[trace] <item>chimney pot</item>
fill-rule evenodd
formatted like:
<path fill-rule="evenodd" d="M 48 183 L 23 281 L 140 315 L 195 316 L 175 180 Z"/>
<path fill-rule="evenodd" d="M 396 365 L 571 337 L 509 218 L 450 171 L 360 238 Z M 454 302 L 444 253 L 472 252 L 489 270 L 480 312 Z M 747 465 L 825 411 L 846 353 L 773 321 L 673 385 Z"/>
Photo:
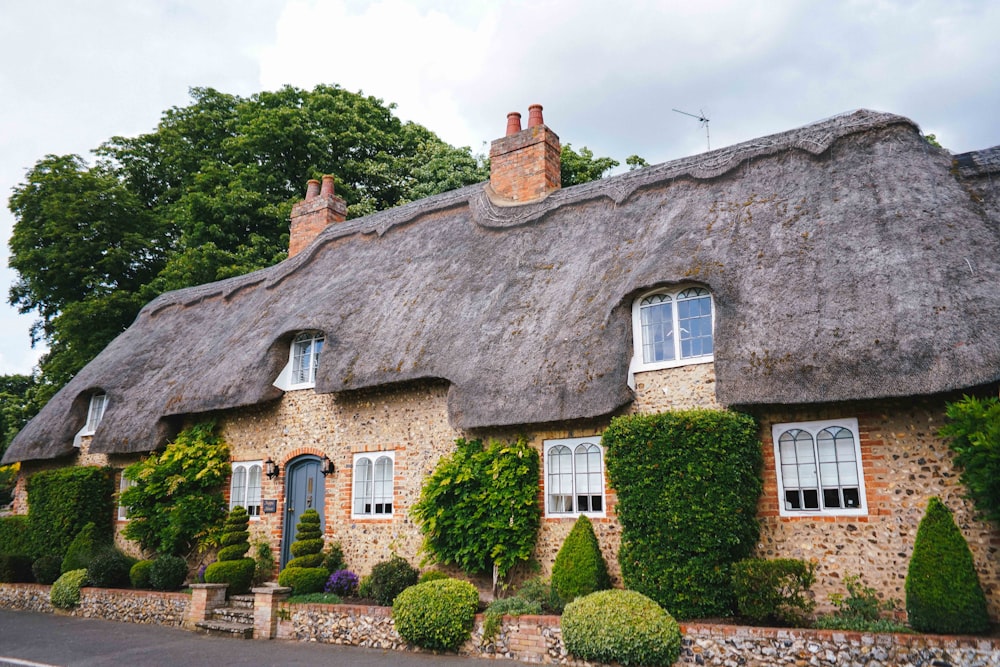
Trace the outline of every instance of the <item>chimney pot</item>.
<path fill-rule="evenodd" d="M 521 114 L 518 112 L 511 112 L 507 114 L 507 121 L 506 136 L 511 136 L 521 131 Z"/>
<path fill-rule="evenodd" d="M 322 175 L 322 183 L 320 195 L 324 197 L 334 196 L 334 175 Z"/>
<path fill-rule="evenodd" d="M 543 125 L 542 105 L 538 104 L 529 105 L 529 114 L 528 127 L 530 128 Z"/>
<path fill-rule="evenodd" d="M 311 179 L 307 181 L 307 188 L 305 198 L 306 202 L 307 201 L 311 200 L 318 196 L 320 191 L 320 182 L 315 179 Z"/>

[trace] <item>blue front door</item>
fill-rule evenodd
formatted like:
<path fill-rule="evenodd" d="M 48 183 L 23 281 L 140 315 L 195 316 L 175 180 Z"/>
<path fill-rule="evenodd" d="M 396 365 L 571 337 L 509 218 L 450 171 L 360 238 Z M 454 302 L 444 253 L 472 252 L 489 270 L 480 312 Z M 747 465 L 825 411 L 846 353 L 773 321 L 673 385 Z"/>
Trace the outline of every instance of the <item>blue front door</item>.
<path fill-rule="evenodd" d="M 322 527 L 324 519 L 323 505 L 324 495 L 324 478 L 320 472 L 320 461 L 318 457 L 306 456 L 291 461 L 286 468 L 286 486 L 285 513 L 282 539 L 281 568 L 292 558 L 290 548 L 295 539 L 296 527 L 301 516 L 306 510 L 314 509 L 320 514 Z"/>

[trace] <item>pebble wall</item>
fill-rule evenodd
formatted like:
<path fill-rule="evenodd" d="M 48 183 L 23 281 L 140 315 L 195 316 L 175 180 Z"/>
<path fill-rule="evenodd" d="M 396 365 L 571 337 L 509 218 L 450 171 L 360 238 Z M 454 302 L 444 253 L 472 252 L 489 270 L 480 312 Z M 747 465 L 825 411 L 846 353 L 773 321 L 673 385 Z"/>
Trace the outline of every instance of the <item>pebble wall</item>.
<path fill-rule="evenodd" d="M 80 605 L 72 609 L 58 612 L 76 616 L 132 623 L 171 626 L 181 626 L 190 603 L 190 596 L 186 594 L 85 587 L 81 589 Z M 49 613 L 57 611 L 49 602 L 50 586 L 37 584 L 0 584 L 0 608 Z"/>

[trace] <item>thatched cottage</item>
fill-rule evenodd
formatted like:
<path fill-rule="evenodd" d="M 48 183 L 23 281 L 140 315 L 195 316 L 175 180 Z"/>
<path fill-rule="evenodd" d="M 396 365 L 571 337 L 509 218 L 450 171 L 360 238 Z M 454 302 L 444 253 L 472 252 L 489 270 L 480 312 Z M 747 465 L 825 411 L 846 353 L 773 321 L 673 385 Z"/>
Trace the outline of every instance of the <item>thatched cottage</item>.
<path fill-rule="evenodd" d="M 408 515 L 425 477 L 458 436 L 526 438 L 541 452 L 544 518 L 536 555 L 545 572 L 578 513 L 591 516 L 612 569 L 619 539 L 614 490 L 604 482 L 600 435 L 613 415 L 700 406 L 737 408 L 757 416 L 766 464 L 759 555 L 819 559 L 820 599 L 844 574 L 863 572 L 865 581 L 899 598 L 917 526 L 929 496 L 940 495 L 952 507 L 973 551 L 994 617 L 1000 616 L 1000 531 L 975 519 L 938 435 L 945 402 L 967 392 L 997 393 L 1000 364 L 1000 147 L 957 156 L 929 145 L 910 119 L 860 110 L 795 130 L 560 190 L 559 141 L 535 106 L 523 131 L 519 114 L 510 114 L 506 136 L 492 143 L 490 181 L 347 222 L 331 178 L 309 183 L 305 200 L 293 210 L 290 257 L 278 265 L 244 276 L 162 295 L 143 309 L 134 324 L 79 373 L 16 437 L 3 462 L 21 461 L 23 477 L 47 466 L 91 463 L 121 467 L 166 443 L 182 426 L 210 415 L 217 420 L 234 456 L 230 497 L 252 513 L 254 526 L 285 559 L 298 513 L 310 505 L 324 512 L 327 539 L 341 541 L 350 567 L 362 573 L 394 550 L 416 562 L 421 537 Z"/>

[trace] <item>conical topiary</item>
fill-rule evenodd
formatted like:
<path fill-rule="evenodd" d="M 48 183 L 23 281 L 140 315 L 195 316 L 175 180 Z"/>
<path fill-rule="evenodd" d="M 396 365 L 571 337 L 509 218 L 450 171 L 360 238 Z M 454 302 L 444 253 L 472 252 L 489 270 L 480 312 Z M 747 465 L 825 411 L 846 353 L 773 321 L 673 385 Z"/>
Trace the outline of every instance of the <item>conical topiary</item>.
<path fill-rule="evenodd" d="M 553 566 L 551 584 L 553 592 L 563 606 L 576 598 L 611 587 L 607 566 L 602 554 L 590 520 L 582 514 L 577 520 L 558 553 Z"/>
<path fill-rule="evenodd" d="M 295 542 L 291 545 L 290 549 L 294 558 L 289 561 L 279 575 L 278 581 L 280 586 L 290 586 L 293 590 L 293 595 L 302 595 L 321 591 L 330 573 L 322 566 L 324 561 L 321 521 L 318 511 L 310 509 L 303 512 L 298 523 Z"/>
<path fill-rule="evenodd" d="M 256 564 L 253 559 L 244 557 L 250 548 L 248 527 L 249 519 L 246 509 L 238 505 L 230 513 L 225 522 L 217 561 L 211 564 L 205 569 L 204 578 L 207 583 L 225 583 L 229 585 L 227 594 L 243 594 L 249 591 L 254 573 Z"/>
<path fill-rule="evenodd" d="M 89 565 L 92 558 L 103 545 L 99 544 L 96 538 L 96 525 L 92 522 L 88 522 L 81 529 L 70 544 L 61 564 L 61 572 L 64 573 L 80 569 L 86 569 Z"/>
<path fill-rule="evenodd" d="M 967 634 L 987 631 L 989 623 L 985 596 L 976 573 L 971 552 L 950 511 L 937 497 L 932 497 L 918 529 L 905 583 L 906 605 L 910 627 L 918 631 L 947 634 Z"/>

